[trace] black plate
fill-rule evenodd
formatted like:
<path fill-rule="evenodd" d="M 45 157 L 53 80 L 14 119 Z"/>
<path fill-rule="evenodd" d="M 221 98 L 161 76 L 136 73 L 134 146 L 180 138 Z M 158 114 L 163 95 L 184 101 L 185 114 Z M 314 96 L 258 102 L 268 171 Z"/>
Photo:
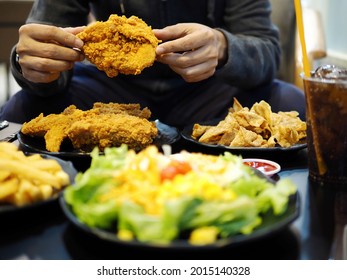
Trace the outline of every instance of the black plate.
<path fill-rule="evenodd" d="M 30 204 L 22 206 L 18 206 L 7 204 L 0 204 L 0 215 L 2 214 L 9 213 L 13 214 L 24 210 L 27 210 L 35 208 L 49 204 L 57 200 L 60 195 L 61 191 L 59 192 L 58 192 L 50 198 L 46 200 L 40 201 Z M 56 160 L 60 165 L 62 168 L 69 176 L 71 184 L 75 183 L 74 182 L 75 176 L 77 175 L 77 171 L 74 167 L 72 163 L 72 162 L 63 160 L 52 156 L 46 155 L 42 155 L 43 158 L 52 159 Z"/>
<path fill-rule="evenodd" d="M 187 126 L 180 132 L 182 137 L 183 138 L 193 144 L 198 148 L 205 150 L 214 150 L 217 152 L 224 152 L 228 151 L 232 153 L 241 154 L 247 154 L 280 153 L 295 152 L 303 149 L 307 147 L 306 139 L 304 139 L 298 143 L 292 146 L 287 148 L 281 147 L 271 147 L 267 148 L 263 147 L 233 147 L 221 145 L 202 143 L 198 141 L 191 136 L 193 129 L 194 124 L 192 124 Z M 208 122 L 199 123 L 202 125 L 216 125 L 219 121 L 212 121 Z"/>
<path fill-rule="evenodd" d="M 125 241 L 118 238 L 114 232 L 109 231 L 97 228 L 90 227 L 79 221 L 72 211 L 71 207 L 66 202 L 63 195 L 60 196 L 59 202 L 64 213 L 73 225 L 80 229 L 84 232 L 104 241 L 110 242 L 116 244 L 139 247 L 146 248 L 180 249 L 212 249 L 221 248 L 227 246 L 236 246 L 269 236 L 284 229 L 298 217 L 300 213 L 300 204 L 299 193 L 297 192 L 289 198 L 288 206 L 286 212 L 279 216 L 277 216 L 270 212 L 262 216 L 263 220 L 261 225 L 255 229 L 250 235 L 236 235 L 232 237 L 224 239 L 221 239 L 212 244 L 200 246 L 191 245 L 187 240 L 181 239 L 173 241 L 169 244 L 159 244 L 147 243 L 136 241 Z M 260 172 L 256 170 L 255 171 L 258 175 L 265 178 L 273 183 L 274 181 L 267 177 Z"/>
<path fill-rule="evenodd" d="M 64 141 L 61 146 L 60 152 L 51 152 L 46 150 L 46 146 L 45 141 L 43 137 L 32 137 L 19 132 L 18 137 L 19 144 L 22 150 L 29 152 L 32 152 L 50 155 L 66 160 L 72 161 L 75 167 L 79 171 L 84 171 L 90 166 L 91 158 L 89 152 L 84 152 L 80 150 L 74 149 L 70 141 Z M 167 144 L 169 145 L 174 143 L 180 139 L 180 134 L 176 128 L 167 125 L 163 123 L 158 120 L 155 121 L 158 131 L 158 136 L 154 139 L 153 144 L 160 148 L 162 145 Z"/>

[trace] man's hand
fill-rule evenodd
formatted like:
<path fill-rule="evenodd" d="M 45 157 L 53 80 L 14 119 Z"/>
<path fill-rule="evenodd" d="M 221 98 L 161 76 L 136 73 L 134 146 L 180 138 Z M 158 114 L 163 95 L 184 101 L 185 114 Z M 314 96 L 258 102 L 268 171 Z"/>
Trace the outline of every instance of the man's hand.
<path fill-rule="evenodd" d="M 227 58 L 227 42 L 223 33 L 219 31 L 200 24 L 192 23 L 183 23 L 178 25 L 169 26 L 163 29 L 157 29 L 153 30 L 156 37 L 165 42 L 158 46 L 156 50 L 157 56 L 157 61 L 168 65 L 172 70 L 181 75 L 184 80 L 188 82 L 197 82 L 211 77 L 215 72 L 217 66 L 224 64 Z"/>
<path fill-rule="evenodd" d="M 38 24 L 25 24 L 19 30 L 19 40 L 16 47 L 16 51 L 19 57 L 19 64 L 20 64 L 23 76 L 29 81 L 37 83 L 49 83 L 59 78 L 61 72 L 71 69 L 76 61 L 81 61 L 85 58 L 82 53 L 78 50 L 83 46 L 83 42 L 74 35 L 82 31 L 84 27 L 68 28 L 61 28 L 53 26 Z"/>

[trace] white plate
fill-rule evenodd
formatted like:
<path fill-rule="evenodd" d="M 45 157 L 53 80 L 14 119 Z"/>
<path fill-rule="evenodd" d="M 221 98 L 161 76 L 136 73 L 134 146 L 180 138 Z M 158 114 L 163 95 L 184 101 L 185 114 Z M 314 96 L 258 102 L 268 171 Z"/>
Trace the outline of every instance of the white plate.
<path fill-rule="evenodd" d="M 246 164 L 260 171 L 264 174 L 268 176 L 271 176 L 277 173 L 281 170 L 281 166 L 277 163 L 273 161 L 263 159 L 255 158 L 246 158 L 242 161 Z"/>

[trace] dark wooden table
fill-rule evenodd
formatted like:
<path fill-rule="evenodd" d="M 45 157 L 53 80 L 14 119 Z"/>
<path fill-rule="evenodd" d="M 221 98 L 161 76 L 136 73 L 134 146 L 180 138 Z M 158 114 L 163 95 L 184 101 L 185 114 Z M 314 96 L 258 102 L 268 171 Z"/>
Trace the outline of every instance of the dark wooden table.
<path fill-rule="evenodd" d="M 275 259 L 290 260 L 294 259 L 315 260 L 342 259 L 342 237 L 343 227 L 347 222 L 347 191 L 317 186 L 308 181 L 307 159 L 306 148 L 293 153 L 264 154 L 263 158 L 274 160 L 281 164 L 282 169 L 277 178 L 290 178 L 298 187 L 300 198 L 300 215 L 291 225 L 271 235 L 236 246 L 229 246 L 221 249 L 167 250 L 141 248 L 110 243 L 88 235 L 72 225 L 67 219 L 61 209 L 58 202 L 54 202 L 41 207 L 9 214 L 0 213 L 0 259 L 45 259 L 49 260 L 90 259 L 176 259 L 209 259 L 268 260 Z M 196 149 L 182 139 L 176 144 L 176 149 L 184 148 L 192 151 Z M 0 138 L 19 128 L 11 123 L 9 128 L 0 132 Z"/>

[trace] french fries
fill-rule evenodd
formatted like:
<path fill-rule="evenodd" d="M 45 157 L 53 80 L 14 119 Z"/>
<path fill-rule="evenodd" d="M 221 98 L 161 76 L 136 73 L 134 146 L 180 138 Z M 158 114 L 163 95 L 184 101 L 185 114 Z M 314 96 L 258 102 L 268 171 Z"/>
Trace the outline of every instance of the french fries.
<path fill-rule="evenodd" d="M 58 191 L 69 184 L 70 180 L 68 175 L 61 167 L 58 162 L 52 159 L 44 159 L 41 155 L 37 154 L 26 156 L 22 151 L 18 150 L 17 146 L 11 143 L 1 142 L 0 145 L 0 203 L 9 203 L 17 206 L 21 206 L 48 199 L 54 195 Z"/>

